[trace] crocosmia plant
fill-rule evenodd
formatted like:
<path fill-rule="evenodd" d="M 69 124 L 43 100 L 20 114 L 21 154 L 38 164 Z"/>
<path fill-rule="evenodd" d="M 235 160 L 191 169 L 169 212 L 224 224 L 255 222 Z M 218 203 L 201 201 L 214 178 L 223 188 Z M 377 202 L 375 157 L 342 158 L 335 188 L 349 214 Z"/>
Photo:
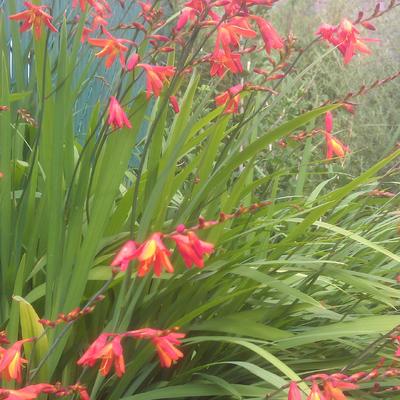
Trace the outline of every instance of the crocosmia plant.
<path fill-rule="evenodd" d="M 375 80 L 366 74 L 364 85 L 345 92 L 325 90 L 321 68 L 329 68 L 329 80 L 338 82 L 356 66 L 374 64 L 379 70 L 382 26 L 399 10 L 397 1 L 368 2 L 364 10 L 352 9 L 321 23 L 320 2 L 311 11 L 316 14 L 309 36 L 286 29 L 284 11 L 299 6 L 283 0 L 192 0 L 186 1 L 142 0 L 6 0 L 0 6 L 0 400 L 69 399 L 147 400 L 188 398 L 322 400 L 397 398 L 400 390 L 400 333 L 398 268 L 400 260 L 398 194 L 398 147 L 392 142 L 377 164 L 370 163 L 355 177 L 350 170 L 360 151 L 346 133 L 357 113 L 365 113 L 361 99 L 395 84 L 400 72 L 394 69 Z M 316 99 L 305 88 L 314 80 L 320 92 Z M 305 56 L 315 59 L 310 65 L 301 64 Z"/>

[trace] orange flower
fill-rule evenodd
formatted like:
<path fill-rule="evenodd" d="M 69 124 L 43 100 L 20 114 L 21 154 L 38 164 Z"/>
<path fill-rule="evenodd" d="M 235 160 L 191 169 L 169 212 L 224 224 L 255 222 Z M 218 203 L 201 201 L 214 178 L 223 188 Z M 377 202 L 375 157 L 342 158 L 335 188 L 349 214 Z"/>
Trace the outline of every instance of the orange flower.
<path fill-rule="evenodd" d="M 137 66 L 142 68 L 145 70 L 147 78 L 146 85 L 146 95 L 148 100 L 153 93 L 156 97 L 160 96 L 164 84 L 168 82 L 168 78 L 173 76 L 175 72 L 175 67 L 171 66 L 159 66 L 147 64 L 137 64 Z"/>
<path fill-rule="evenodd" d="M 296 382 L 292 381 L 289 386 L 288 396 L 288 400 L 301 400 L 302 396 L 301 397 L 301 393 Z"/>
<path fill-rule="evenodd" d="M 180 110 L 177 98 L 175 97 L 177 96 L 170 96 L 169 98 L 169 102 L 171 106 L 175 113 L 179 113 Z"/>
<path fill-rule="evenodd" d="M 352 22 L 345 18 L 342 20 L 338 26 L 334 26 L 327 24 L 322 24 L 319 28 L 316 34 L 339 49 L 343 56 L 345 64 L 349 63 L 354 55 L 358 52 L 367 54 L 371 54 L 371 51 L 364 42 L 378 42 L 378 39 L 362 38 L 359 36 L 359 32 L 355 27 Z"/>
<path fill-rule="evenodd" d="M 256 21 L 265 45 L 265 50 L 270 55 L 271 49 L 280 49 L 284 47 L 284 43 L 282 39 L 272 25 L 267 21 L 261 17 L 252 15 L 252 18 Z"/>
<path fill-rule="evenodd" d="M 110 99 L 108 124 L 115 127 L 116 128 L 122 128 L 125 126 L 129 128 L 133 128 L 126 114 L 116 98 L 112 95 Z"/>
<path fill-rule="evenodd" d="M 84 12 L 86 8 L 86 3 L 91 4 L 90 0 L 73 0 L 72 3 L 72 7 L 75 8 L 78 6 L 78 1 L 80 6 L 82 12 Z"/>
<path fill-rule="evenodd" d="M 327 112 L 325 120 L 325 137 L 327 148 L 327 152 L 326 157 L 328 160 L 333 158 L 334 155 L 340 158 L 344 158 L 346 153 L 350 152 L 349 147 L 345 145 L 338 139 L 332 136 L 331 134 L 333 127 L 333 118 L 331 112 Z"/>
<path fill-rule="evenodd" d="M 0 389 L 0 398 L 6 400 L 32 400 L 37 399 L 40 394 L 45 393 L 54 393 L 58 390 L 52 385 L 48 384 L 37 384 L 35 385 L 30 385 L 17 390 L 7 389 Z"/>
<path fill-rule="evenodd" d="M 52 32 L 57 32 L 57 29 L 52 25 L 51 21 L 53 17 L 44 11 L 46 9 L 50 7 L 44 5 L 40 6 L 35 5 L 25 0 L 24 4 L 28 9 L 19 13 L 9 16 L 9 19 L 14 20 L 20 20 L 24 21 L 20 28 L 20 32 L 24 32 L 33 27 L 34 32 L 34 36 L 36 40 L 40 39 L 42 32 L 42 25 L 45 24 Z"/>
<path fill-rule="evenodd" d="M 137 65 L 139 61 L 140 58 L 138 54 L 137 53 L 133 53 L 128 60 L 127 65 L 127 70 L 130 71 L 134 69 Z"/>
<path fill-rule="evenodd" d="M 128 267 L 130 262 L 135 258 L 136 254 L 137 247 L 137 243 L 131 240 L 128 240 L 122 247 L 116 255 L 111 264 L 111 266 L 115 267 L 118 266 L 120 267 L 121 271 L 125 271 Z"/>
<path fill-rule="evenodd" d="M 200 240 L 194 232 L 189 231 L 186 235 L 182 234 L 176 234 L 171 236 L 171 239 L 175 241 L 177 245 L 178 250 L 182 256 L 187 267 L 191 268 L 193 264 L 200 268 L 204 268 L 204 260 L 203 258 L 205 254 L 211 254 L 214 250 L 214 245 L 210 243 Z"/>
<path fill-rule="evenodd" d="M 240 99 L 240 94 L 244 87 L 241 83 L 230 88 L 226 91 L 216 97 L 215 100 L 216 105 L 219 106 L 225 105 L 224 114 L 236 113 L 238 112 Z"/>
<path fill-rule="evenodd" d="M 338 139 L 334 137 L 332 137 L 330 133 L 326 132 L 325 133 L 325 138 L 327 146 L 327 151 L 326 158 L 328 159 L 332 159 L 334 155 L 340 158 L 344 158 L 346 153 L 350 152 L 350 151 L 349 147 L 345 145 Z"/>
<path fill-rule="evenodd" d="M 243 72 L 243 68 L 241 64 L 241 57 L 239 53 L 226 53 L 223 49 L 218 49 L 213 52 L 209 58 L 211 64 L 210 75 L 213 76 L 218 75 L 216 76 L 222 77 L 228 69 L 235 74 Z"/>
<path fill-rule="evenodd" d="M 318 384 L 315 382 L 313 382 L 311 391 L 308 397 L 307 396 L 307 400 L 326 400 L 325 396 L 322 393 L 319 388 Z"/>
<path fill-rule="evenodd" d="M 126 335 L 140 339 L 150 339 L 155 347 L 159 357 L 161 366 L 167 368 L 171 367 L 174 361 L 176 361 L 184 356 L 183 354 L 176 346 L 181 344 L 181 340 L 186 336 L 184 333 L 180 333 L 172 332 L 168 330 L 166 331 L 149 328 L 146 328 L 128 332 Z"/>
<path fill-rule="evenodd" d="M 118 56 L 119 57 L 121 66 L 125 68 L 125 64 L 124 53 L 130 49 L 123 43 L 135 44 L 131 41 L 126 39 L 120 39 L 116 38 L 110 34 L 107 30 L 103 29 L 103 31 L 106 35 L 108 39 L 88 38 L 89 43 L 94 46 L 104 48 L 100 52 L 96 53 L 96 57 L 100 58 L 107 57 L 105 64 L 106 68 L 110 68 Z"/>
<path fill-rule="evenodd" d="M 32 339 L 24 339 L 14 343 L 10 348 L 6 349 L 2 349 L 0 353 L 0 373 L 3 378 L 7 380 L 16 380 L 19 384 L 22 380 L 22 368 L 23 364 L 27 363 L 27 360 L 22 357 L 21 353 L 23 344 L 32 341 Z"/>
<path fill-rule="evenodd" d="M 155 275 L 160 276 L 163 269 L 170 273 L 174 272 L 174 269 L 170 261 L 169 257 L 171 254 L 167 248 L 162 241 L 162 234 L 158 232 L 155 233 L 136 250 L 135 257 L 139 261 L 138 270 L 138 276 L 141 277 L 145 276 L 149 271 L 151 266 L 153 265 Z"/>
<path fill-rule="evenodd" d="M 250 26 L 246 17 L 235 17 L 228 22 L 219 24 L 217 30 L 216 48 L 218 50 L 220 43 L 227 54 L 231 52 L 231 45 L 234 49 L 239 47 L 240 39 L 241 37 L 250 38 L 254 38 L 257 34 Z"/>
<path fill-rule="evenodd" d="M 179 32 L 189 21 L 195 21 L 198 13 L 195 9 L 188 7 L 184 7 L 179 16 L 175 29 Z"/>
<path fill-rule="evenodd" d="M 90 345 L 88 349 L 77 362 L 77 364 L 92 367 L 99 360 L 101 360 L 101 364 L 99 370 L 100 374 L 104 376 L 108 375 L 114 363 L 115 372 L 119 378 L 125 373 L 125 364 L 123 354 L 123 349 L 121 343 L 122 335 L 118 335 L 103 333 Z M 111 342 L 108 340 L 110 336 L 114 336 Z"/>
<path fill-rule="evenodd" d="M 339 387 L 334 386 L 330 381 L 326 381 L 324 384 L 324 394 L 326 398 L 326 400 L 347 400 L 347 398 Z"/>

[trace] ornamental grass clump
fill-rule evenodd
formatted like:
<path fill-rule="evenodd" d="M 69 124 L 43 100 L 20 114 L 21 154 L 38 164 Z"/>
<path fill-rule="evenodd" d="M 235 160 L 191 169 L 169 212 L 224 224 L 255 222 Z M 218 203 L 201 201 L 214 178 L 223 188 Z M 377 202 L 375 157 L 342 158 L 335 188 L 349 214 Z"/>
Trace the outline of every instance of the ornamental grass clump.
<path fill-rule="evenodd" d="M 286 94 L 280 91 L 282 81 L 302 78 L 296 66 L 303 54 L 312 48 L 320 50 L 322 59 L 337 51 L 345 66 L 361 54 L 372 58 L 377 39 L 363 36 L 362 30 L 379 30 L 379 16 L 397 10 L 397 2 L 378 3 L 371 13 L 346 16 L 335 25 L 322 24 L 306 48 L 298 47 L 294 33 L 285 37 L 269 15 L 277 0 L 191 0 L 178 6 L 160 1 L 82 0 L 51 2 L 10 0 L 0 5 L 0 202 L 0 400 L 48 398 L 116 399 L 213 398 L 340 400 L 397 394 L 400 319 L 395 313 L 400 297 L 397 280 L 398 252 L 396 195 L 397 148 L 358 177 L 346 176 L 343 162 L 355 152 L 338 138 L 336 116 L 356 112 L 355 99 L 398 78 L 399 71 L 305 110 L 299 107 L 294 118 L 268 120 L 268 126 L 260 123 Z M 268 171 L 264 161 L 281 153 L 281 160 Z M 306 184 L 308 175 L 319 175 L 319 185 L 310 189 Z M 285 161 L 297 158 L 299 167 L 291 171 Z M 263 65 L 251 64 L 256 54 Z M 318 147 L 322 142 L 327 156 Z"/>

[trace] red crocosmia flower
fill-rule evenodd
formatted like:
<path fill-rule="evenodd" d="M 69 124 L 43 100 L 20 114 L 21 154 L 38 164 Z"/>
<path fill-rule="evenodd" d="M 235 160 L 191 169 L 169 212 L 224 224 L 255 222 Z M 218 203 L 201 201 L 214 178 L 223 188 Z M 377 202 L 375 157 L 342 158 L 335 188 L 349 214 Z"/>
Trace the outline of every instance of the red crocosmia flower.
<path fill-rule="evenodd" d="M 375 31 L 376 29 L 376 28 L 373 24 L 368 21 L 362 21 L 361 24 L 363 27 L 369 30 Z"/>
<path fill-rule="evenodd" d="M 81 39 L 81 43 L 83 43 L 88 40 L 89 34 L 92 34 L 94 31 L 94 29 L 84 26 L 83 29 Z"/>
<path fill-rule="evenodd" d="M 179 17 L 176 25 L 175 28 L 178 32 L 190 21 L 192 21 L 196 20 L 197 16 L 197 12 L 193 9 L 188 7 L 184 7 Z"/>
<path fill-rule="evenodd" d="M 167 247 L 164 244 L 162 240 L 163 234 L 156 232 L 138 248 L 135 257 L 139 261 L 138 270 L 138 276 L 141 277 L 145 276 L 149 271 L 151 266 L 153 265 L 155 275 L 160 276 L 163 269 L 170 273 L 174 272 L 174 269 L 171 263 L 169 258 L 171 254 Z"/>
<path fill-rule="evenodd" d="M 326 400 L 325 396 L 322 393 L 319 388 L 318 384 L 315 382 L 313 382 L 310 394 L 309 395 L 307 398 L 307 400 Z"/>
<path fill-rule="evenodd" d="M 116 255 L 111 264 L 111 266 L 115 267 L 118 266 L 120 267 L 121 271 L 124 271 L 128 268 L 129 264 L 135 257 L 136 256 L 137 244 L 135 241 L 129 240 L 122 247 Z"/>
<path fill-rule="evenodd" d="M 108 25 L 108 21 L 102 16 L 98 14 L 93 14 L 92 28 L 94 29 L 98 29 L 99 27 L 103 27 L 103 28 Z"/>
<path fill-rule="evenodd" d="M 128 60 L 127 63 L 126 67 L 128 71 L 132 71 L 137 65 L 139 61 L 140 58 L 138 54 L 136 53 L 135 53 L 131 55 Z"/>
<path fill-rule="evenodd" d="M 194 232 L 189 231 L 186 235 L 184 234 L 176 234 L 171 236 L 171 239 L 175 241 L 177 245 L 178 250 L 182 256 L 186 266 L 189 268 L 191 268 L 193 264 L 200 268 L 204 268 L 204 260 L 203 258 L 205 254 L 211 254 L 214 250 L 214 245 L 210 243 L 200 240 Z"/>
<path fill-rule="evenodd" d="M 241 64 L 241 57 L 239 53 L 226 53 L 223 49 L 215 50 L 209 58 L 211 64 L 210 75 L 213 76 L 218 75 L 216 76 L 222 77 L 228 69 L 235 74 L 243 72 L 243 68 Z"/>
<path fill-rule="evenodd" d="M 324 395 L 326 400 L 347 400 L 347 397 L 344 395 L 343 390 L 351 390 L 358 389 L 358 385 L 356 385 L 352 383 L 342 381 L 334 379 L 331 379 L 324 382 Z"/>
<path fill-rule="evenodd" d="M 160 361 L 161 366 L 167 368 L 171 367 L 174 361 L 176 361 L 184 356 L 183 353 L 175 346 L 181 345 L 181 341 L 186 335 L 183 333 L 178 333 L 169 331 L 165 331 L 148 328 L 138 330 L 129 332 L 128 331 L 127 335 L 141 339 L 150 339 L 156 348 Z"/>
<path fill-rule="evenodd" d="M 185 6 L 181 12 L 176 25 L 175 28 L 178 33 L 184 27 L 186 26 L 189 21 L 195 21 L 197 17 L 204 12 L 208 7 L 207 15 L 215 20 L 219 20 L 218 15 L 208 8 L 209 1 L 207 0 L 192 0 L 185 3 Z"/>
<path fill-rule="evenodd" d="M 112 95 L 110 99 L 108 124 L 115 127 L 116 128 L 122 128 L 125 126 L 129 128 L 133 128 L 126 114 L 116 98 Z"/>
<path fill-rule="evenodd" d="M 239 109 L 240 95 L 244 87 L 241 83 L 230 88 L 226 91 L 216 97 L 215 100 L 216 105 L 219 106 L 225 105 L 224 113 L 227 114 L 233 113 L 237 113 Z"/>
<path fill-rule="evenodd" d="M 184 356 L 182 352 L 175 346 L 181 344 L 180 339 L 184 338 L 186 334 L 180 333 L 170 333 L 167 335 L 153 338 L 152 341 L 156 348 L 160 361 L 161 366 L 167 368 L 171 367 L 174 361 L 178 360 Z"/>
<path fill-rule="evenodd" d="M 90 346 L 80 359 L 76 363 L 80 365 L 92 367 L 99 360 L 101 360 L 101 364 L 99 370 L 100 374 L 104 376 L 108 375 L 114 363 L 115 372 L 119 378 L 125 373 L 125 364 L 123 354 L 123 349 L 121 343 L 122 335 L 118 335 L 103 333 Z M 110 336 L 114 336 L 113 339 L 109 341 Z"/>
<path fill-rule="evenodd" d="M 100 58 L 107 57 L 105 64 L 106 68 L 110 68 L 118 56 L 119 56 L 121 66 L 125 69 L 125 62 L 124 53 L 130 49 L 123 43 L 135 44 L 131 41 L 126 39 L 119 39 L 114 37 L 107 31 L 104 28 L 103 30 L 107 37 L 106 39 L 88 38 L 89 43 L 94 46 L 104 48 L 100 52 L 96 53 L 96 57 Z"/>
<path fill-rule="evenodd" d="M 327 132 L 325 132 L 325 138 L 327 146 L 327 156 L 326 154 L 327 159 L 332 159 L 334 155 L 340 158 L 344 158 L 345 154 L 349 152 L 351 152 L 350 151 L 349 147 L 345 145 L 340 141 L 336 138 L 331 136 L 332 135 Z"/>
<path fill-rule="evenodd" d="M 333 26 L 326 24 L 321 25 L 316 33 L 318 35 L 322 38 L 338 48 L 343 56 L 345 64 L 349 63 L 354 55 L 358 52 L 367 54 L 371 54 L 371 51 L 364 42 L 375 42 L 379 41 L 378 39 L 362 38 L 359 36 L 359 32 L 352 23 L 352 22 L 347 19 L 343 19 L 338 26 Z"/>
<path fill-rule="evenodd" d="M 338 388 L 333 386 L 331 382 L 327 381 L 324 384 L 324 395 L 326 399 L 327 400 L 347 400 L 347 398 L 344 394 L 341 389 Z"/>
<path fill-rule="evenodd" d="M 146 85 L 146 95 L 148 100 L 153 93 L 156 97 L 160 96 L 164 84 L 168 82 L 168 78 L 173 76 L 175 72 L 175 67 L 171 66 L 160 66 L 145 64 L 137 64 L 138 67 L 142 67 L 145 70 L 147 78 Z"/>
<path fill-rule="evenodd" d="M 252 16 L 252 18 L 256 21 L 265 45 L 265 50 L 269 55 L 272 49 L 280 49 L 284 47 L 284 43 L 282 39 L 277 32 L 270 23 L 263 18 L 258 16 Z"/>
<path fill-rule="evenodd" d="M 0 374 L 4 379 L 8 380 L 16 380 L 19 384 L 22 380 L 22 368 L 23 364 L 27 363 L 27 360 L 22 357 L 21 353 L 23 344 L 32 341 L 32 339 L 24 339 L 14 343 L 12 346 L 7 349 L 2 349 L 0 353 Z"/>
<path fill-rule="evenodd" d="M 325 23 L 320 25 L 316 33 L 316 35 L 320 36 L 325 40 L 335 45 L 339 44 L 338 43 L 334 44 L 335 38 L 335 33 L 337 28 L 334 26 Z"/>
<path fill-rule="evenodd" d="M 169 99 L 169 101 L 175 113 L 179 113 L 180 110 L 178 102 L 176 96 L 170 96 Z"/>
<path fill-rule="evenodd" d="M 331 133 L 333 129 L 333 116 L 331 112 L 329 110 L 325 115 L 325 128 L 326 132 Z"/>
<path fill-rule="evenodd" d="M 93 2 L 90 0 L 73 0 L 72 3 L 72 7 L 75 8 L 79 5 L 81 9 L 82 12 L 84 12 L 87 4 L 92 5 Z"/>
<path fill-rule="evenodd" d="M 289 386 L 288 396 L 288 400 L 302 400 L 301 392 L 300 391 L 296 382 L 292 381 Z"/>
<path fill-rule="evenodd" d="M 58 31 L 51 22 L 53 17 L 44 11 L 46 9 L 50 7 L 46 6 L 38 6 L 31 3 L 32 2 L 25 1 L 24 4 L 28 9 L 22 12 L 9 16 L 9 19 L 14 20 L 20 20 L 24 21 L 20 28 L 20 32 L 24 32 L 33 27 L 34 32 L 34 36 L 36 40 L 40 39 L 42 32 L 42 24 L 46 25 L 51 31 L 56 32 Z"/>
<path fill-rule="evenodd" d="M 74 384 L 76 385 L 69 386 L 70 390 L 74 393 L 78 394 L 79 398 L 82 400 L 90 400 L 90 397 L 87 391 L 86 387 L 83 386 L 79 384 Z"/>
<path fill-rule="evenodd" d="M 224 6 L 227 15 L 236 15 L 241 12 L 245 11 L 246 12 L 249 7 L 257 5 L 271 6 L 278 0 L 221 0 L 215 4 Z"/>
<path fill-rule="evenodd" d="M 338 47 L 342 53 L 344 57 L 344 62 L 345 64 L 349 63 L 352 58 L 356 53 L 358 51 L 366 54 L 370 54 L 373 52 L 363 43 L 366 41 L 378 41 L 375 39 L 365 38 L 363 39 L 358 36 L 359 32 L 349 20 L 345 19 L 341 21 L 337 30 L 337 36 L 340 43 Z"/>
<path fill-rule="evenodd" d="M 32 400 L 37 399 L 40 394 L 45 393 L 55 393 L 57 389 L 53 385 L 47 384 L 38 384 L 34 385 L 30 385 L 16 390 L 8 389 L 4 389 L 0 388 L 0 398 L 6 400 Z"/>
<path fill-rule="evenodd" d="M 342 105 L 343 107 L 348 113 L 355 114 L 356 110 L 355 105 L 350 103 L 343 103 Z"/>
<path fill-rule="evenodd" d="M 350 152 L 349 147 L 345 145 L 337 138 L 332 136 L 331 134 L 333 127 L 333 118 L 331 112 L 327 112 L 325 119 L 325 138 L 327 149 L 326 157 L 328 160 L 333 158 L 334 155 L 340 158 L 344 158 L 346 153 Z"/>
<path fill-rule="evenodd" d="M 231 53 L 231 47 L 235 48 L 239 47 L 241 37 L 250 38 L 256 37 L 257 33 L 253 30 L 251 28 L 246 17 L 237 17 L 232 19 L 228 22 L 224 23 L 218 25 L 217 31 L 216 48 L 218 49 L 221 44 L 226 53 Z"/>

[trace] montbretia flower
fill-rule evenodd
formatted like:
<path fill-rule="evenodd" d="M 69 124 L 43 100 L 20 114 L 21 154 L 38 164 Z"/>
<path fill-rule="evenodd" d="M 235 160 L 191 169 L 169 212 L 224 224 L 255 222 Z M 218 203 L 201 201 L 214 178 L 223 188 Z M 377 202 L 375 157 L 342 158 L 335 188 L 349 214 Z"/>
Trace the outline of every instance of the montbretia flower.
<path fill-rule="evenodd" d="M 222 77 L 226 72 L 228 70 L 235 74 L 243 72 L 243 68 L 241 62 L 241 57 L 239 53 L 227 53 L 222 49 L 218 49 L 213 52 L 209 58 L 211 64 L 210 75 L 213 76 L 218 75 L 216 76 Z"/>
<path fill-rule="evenodd" d="M 28 9 L 22 12 L 9 16 L 9 19 L 14 20 L 20 20 L 24 21 L 20 28 L 20 32 L 24 32 L 33 27 L 34 35 L 35 39 L 38 40 L 41 38 L 42 30 L 42 26 L 45 25 L 53 32 L 58 32 L 52 22 L 53 17 L 43 10 L 50 8 L 45 5 L 40 6 L 32 4 L 31 2 L 25 1 L 24 4 Z"/>
<path fill-rule="evenodd" d="M 81 40 L 80 40 L 82 44 L 86 42 L 88 39 L 89 35 L 93 33 L 94 31 L 94 29 L 84 26 L 82 31 Z"/>
<path fill-rule="evenodd" d="M 185 265 L 189 268 L 191 268 L 193 264 L 200 268 L 204 268 L 204 254 L 211 254 L 214 250 L 214 245 L 210 243 L 200 240 L 194 232 L 190 231 L 186 234 L 176 234 L 171 236 L 171 239 L 175 241 L 177 245 L 178 250 L 183 258 Z"/>
<path fill-rule="evenodd" d="M 116 255 L 113 260 L 111 264 L 111 266 L 115 267 L 119 266 L 121 271 L 125 271 L 128 267 L 130 262 L 136 257 L 137 244 L 135 241 L 129 240 L 122 247 Z"/>
<path fill-rule="evenodd" d="M 127 62 L 126 67 L 128 71 L 132 71 L 137 65 L 139 61 L 140 57 L 137 53 L 133 53 L 129 58 Z"/>
<path fill-rule="evenodd" d="M 181 341 L 186 335 L 183 333 L 179 333 L 175 332 L 158 330 L 149 328 L 145 328 L 137 330 L 128 332 L 127 331 L 127 335 L 135 338 L 142 339 L 150 339 L 155 347 L 159 357 L 161 366 L 167 368 L 171 367 L 174 361 L 178 360 L 184 356 L 183 353 L 175 346 L 181 345 Z"/>
<path fill-rule="evenodd" d="M 219 106 L 225 105 L 224 113 L 226 114 L 237 113 L 239 109 L 240 95 L 244 87 L 241 83 L 230 88 L 226 91 L 216 97 L 215 100 L 216 105 Z"/>
<path fill-rule="evenodd" d="M 79 5 L 81 9 L 82 12 L 84 12 L 87 4 L 92 5 L 92 1 L 90 0 L 73 0 L 72 3 L 72 7 L 75 8 Z"/>
<path fill-rule="evenodd" d="M 371 54 L 372 52 L 364 42 L 378 42 L 378 39 L 366 38 L 362 38 L 359 36 L 359 32 L 352 22 L 347 19 L 343 19 L 338 26 L 334 26 L 326 24 L 321 25 L 316 33 L 318 35 L 323 39 L 336 46 L 343 56 L 345 65 L 349 63 L 354 55 L 358 52 L 366 54 Z"/>
<path fill-rule="evenodd" d="M 272 49 L 280 49 L 284 47 L 284 43 L 283 40 L 273 26 L 267 21 L 263 18 L 258 16 L 252 16 L 257 24 L 264 42 L 266 53 L 270 54 Z"/>
<path fill-rule="evenodd" d="M 12 346 L 7 349 L 1 349 L 0 354 L 0 374 L 6 381 L 12 380 L 16 380 L 19 384 L 22 380 L 22 370 L 23 364 L 27 363 L 27 360 L 22 357 L 22 345 L 25 343 L 30 342 L 33 340 L 28 338 L 15 342 Z"/>
<path fill-rule="evenodd" d="M 320 390 L 318 384 L 315 382 L 313 382 L 310 394 L 309 395 L 307 398 L 307 400 L 327 400 Z"/>
<path fill-rule="evenodd" d="M 116 98 L 112 95 L 110 99 L 109 112 L 108 123 L 110 126 L 114 126 L 116 128 L 122 128 L 125 126 L 129 128 L 133 128 L 126 114 Z"/>
<path fill-rule="evenodd" d="M 175 28 L 178 32 L 190 21 L 195 21 L 197 17 L 198 12 L 194 9 L 189 7 L 184 7 L 182 11 L 181 12 L 176 25 Z"/>
<path fill-rule="evenodd" d="M 105 376 L 108 375 L 113 365 L 117 376 L 120 377 L 125 373 L 125 364 L 123 354 L 123 349 L 121 343 L 122 335 L 103 333 L 90 345 L 88 349 L 77 362 L 78 365 L 93 367 L 98 360 L 101 360 L 99 371 L 101 375 Z M 110 337 L 112 337 L 110 342 Z"/>
<path fill-rule="evenodd" d="M 92 24 L 91 24 L 93 29 L 95 30 L 102 26 L 103 30 L 108 24 L 108 21 L 101 15 L 95 13 L 91 16 L 93 16 Z"/>
<path fill-rule="evenodd" d="M 111 12 L 111 9 L 107 1 L 108 0 L 72 0 L 72 7 L 75 8 L 79 5 L 82 12 L 86 11 L 86 7 L 87 5 L 93 7 L 94 7 L 97 13 L 101 14 L 103 16 L 107 13 Z"/>
<path fill-rule="evenodd" d="M 100 52 L 96 53 L 96 57 L 101 58 L 106 57 L 106 61 L 105 64 L 106 68 L 110 68 L 118 56 L 119 57 L 121 66 L 125 69 L 125 59 L 124 54 L 130 49 L 124 44 L 135 44 L 131 40 L 125 39 L 119 39 L 114 37 L 107 31 L 104 28 L 103 31 L 108 38 L 103 39 L 97 38 L 88 38 L 88 43 L 94 46 L 104 48 Z"/>
<path fill-rule="evenodd" d="M 226 1 L 222 0 L 220 3 L 224 6 L 225 11 L 227 15 L 236 15 L 241 12 L 248 9 L 248 7 L 254 6 L 257 5 L 272 6 L 274 2 L 278 1 L 276 0 L 232 0 Z"/>
<path fill-rule="evenodd" d="M 162 240 L 163 234 L 156 232 L 138 248 L 135 254 L 135 257 L 138 261 L 138 276 L 141 277 L 147 275 L 152 265 L 154 270 L 155 275 L 159 277 L 164 269 L 170 273 L 174 272 L 174 269 L 169 258 L 171 253 L 168 249 L 164 244 Z"/>
<path fill-rule="evenodd" d="M 176 25 L 175 28 L 178 32 L 190 21 L 192 22 L 196 20 L 198 16 L 205 12 L 207 7 L 207 16 L 211 17 L 214 20 L 218 20 L 219 18 L 217 14 L 210 8 L 208 8 L 208 0 L 190 0 L 184 4 L 184 6 L 181 12 Z"/>
<path fill-rule="evenodd" d="M 12 389 L 0 388 L 0 398 L 4 400 L 33 400 L 39 397 L 40 394 L 45 393 L 47 394 L 52 393 L 56 393 L 57 389 L 53 385 L 49 384 L 45 384 L 40 384 L 31 385 L 18 389 Z"/>
<path fill-rule="evenodd" d="M 359 386 L 351 381 L 352 377 L 339 373 L 337 373 L 330 375 L 325 374 L 315 374 L 305 379 L 307 380 L 311 380 L 318 386 L 315 382 L 321 379 L 323 386 L 323 395 L 325 400 L 346 400 L 347 398 L 343 391 L 355 390 L 359 388 Z M 366 374 L 361 374 L 359 378 L 363 378 Z M 318 396 L 316 399 L 319 400 Z"/>
<path fill-rule="evenodd" d="M 288 396 L 288 400 L 302 400 L 301 392 L 300 391 L 296 382 L 292 381 L 289 386 Z"/>
<path fill-rule="evenodd" d="M 63 397 L 72 396 L 76 395 L 79 396 L 80 400 L 90 400 L 90 397 L 87 391 L 86 387 L 78 383 L 75 383 L 77 384 L 66 386 L 68 387 L 63 387 L 58 384 L 54 387 L 54 392 L 50 392 L 50 393 L 54 393 L 56 398 Z"/>
<path fill-rule="evenodd" d="M 146 73 L 146 95 L 148 100 L 153 93 L 156 97 L 160 96 L 162 90 L 165 83 L 168 83 L 170 77 L 172 77 L 175 73 L 175 67 L 171 66 L 161 66 L 146 64 L 137 64 L 137 66 L 143 68 Z"/>
<path fill-rule="evenodd" d="M 229 54 L 232 48 L 238 48 L 240 43 L 240 37 L 248 38 L 252 38 L 256 37 L 257 33 L 253 30 L 252 30 L 246 17 L 235 17 L 228 22 L 217 25 L 218 26 L 217 31 L 216 46 L 217 50 L 221 44 L 225 52 Z"/>
<path fill-rule="evenodd" d="M 176 96 L 170 96 L 169 98 L 169 102 L 171 106 L 175 113 L 179 113 L 180 109 Z"/>
<path fill-rule="evenodd" d="M 347 398 L 344 394 L 340 387 L 336 386 L 331 382 L 329 381 L 325 381 L 324 384 L 324 395 L 326 399 L 327 400 L 346 400 Z M 352 385 L 355 386 L 357 385 Z"/>
<path fill-rule="evenodd" d="M 333 118 L 331 112 L 327 112 L 325 119 L 325 138 L 327 149 L 326 157 L 328 160 L 332 159 L 334 155 L 340 158 L 344 158 L 346 153 L 350 152 L 349 147 L 345 145 L 337 138 L 332 136 L 331 134 L 333 127 Z"/>

